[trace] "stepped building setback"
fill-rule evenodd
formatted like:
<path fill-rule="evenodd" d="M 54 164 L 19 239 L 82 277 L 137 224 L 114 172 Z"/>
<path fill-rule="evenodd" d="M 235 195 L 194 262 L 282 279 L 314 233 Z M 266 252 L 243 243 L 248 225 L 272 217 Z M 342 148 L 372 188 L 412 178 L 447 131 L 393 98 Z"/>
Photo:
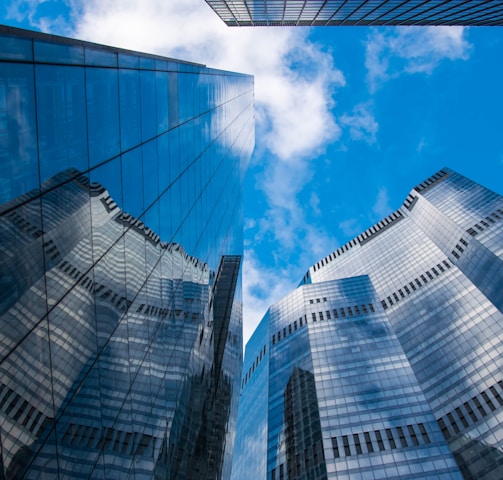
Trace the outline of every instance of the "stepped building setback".
<path fill-rule="evenodd" d="M 228 26 L 354 26 L 431 25 L 490 26 L 503 25 L 503 3 L 498 0 L 479 1 L 473 0 L 446 0 L 442 1 L 430 0 L 205 0 L 208 4 Z"/>
<path fill-rule="evenodd" d="M 254 145 L 253 77 L 209 68 L 201 65 L 1 26 L 0 37 L 0 311 L 0 479 L 83 478 L 173 478 L 229 478 L 231 467 L 242 361 L 241 257 L 242 243 L 241 183 Z"/>
<path fill-rule="evenodd" d="M 413 189 L 400 208 L 311 267 L 296 290 L 269 309 L 246 346 L 233 473 L 233 479 L 370 478 L 495 479 L 503 476 L 503 198 L 446 167 Z M 247 466 L 256 457 L 254 472 Z"/>

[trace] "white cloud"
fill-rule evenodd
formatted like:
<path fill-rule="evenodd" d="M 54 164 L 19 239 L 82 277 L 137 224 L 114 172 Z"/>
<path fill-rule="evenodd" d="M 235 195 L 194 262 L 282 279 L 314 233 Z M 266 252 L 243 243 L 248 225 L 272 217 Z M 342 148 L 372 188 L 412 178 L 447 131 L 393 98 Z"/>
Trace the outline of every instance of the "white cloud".
<path fill-rule="evenodd" d="M 393 211 L 389 204 L 389 197 L 387 189 L 382 186 L 378 191 L 376 199 L 372 207 L 373 213 L 377 216 L 379 220 L 388 215 Z"/>
<path fill-rule="evenodd" d="M 243 293 L 244 315 L 245 321 L 243 325 L 243 329 L 244 345 L 246 343 L 270 306 L 292 291 L 296 284 L 292 278 L 290 268 L 286 271 L 280 271 L 274 268 L 265 268 L 256 257 L 252 250 L 245 251 L 243 267 Z"/>
<path fill-rule="evenodd" d="M 311 163 L 325 147 L 339 138 L 340 130 L 331 111 L 336 90 L 345 85 L 344 75 L 335 67 L 331 54 L 309 40 L 309 28 L 228 28 L 203 0 L 65 0 L 72 8 L 73 32 L 48 22 L 42 26 L 47 31 L 69 35 L 85 40 L 202 63 L 212 67 L 253 74 L 255 78 L 256 131 L 268 162 L 264 164 L 259 188 L 264 191 L 268 207 L 262 219 L 248 223 L 247 227 L 258 231 L 257 236 L 272 239 L 275 259 L 294 257 L 295 261 L 287 270 L 267 268 L 248 251 L 244 263 L 245 331 L 249 331 L 270 304 L 292 289 L 315 255 L 321 257 L 336 245 L 323 229 L 307 225 L 307 208 L 317 209 L 316 196 L 307 191 L 307 199 L 300 198 L 312 176 L 313 167 Z"/>
<path fill-rule="evenodd" d="M 344 236 L 352 238 L 358 235 L 362 232 L 362 228 L 359 221 L 355 218 L 351 218 L 343 221 L 339 223 L 339 227 L 344 235 Z"/>
<path fill-rule="evenodd" d="M 445 26 L 431 26 L 429 27 L 397 27 L 389 29 L 372 30 L 367 40 L 366 49 L 366 58 L 365 62 L 368 72 L 368 80 L 371 91 L 375 91 L 382 82 L 405 73 L 424 73 L 429 74 L 444 60 L 464 60 L 468 59 L 472 46 L 466 39 L 466 28 L 458 26 L 449 27 Z"/>
<path fill-rule="evenodd" d="M 360 140 L 370 144 L 376 143 L 376 136 L 379 126 L 373 115 L 369 110 L 369 106 L 365 104 L 358 104 L 353 110 L 352 114 L 344 114 L 339 119 L 340 124 L 344 127 L 348 127 L 351 139 L 356 141 Z"/>

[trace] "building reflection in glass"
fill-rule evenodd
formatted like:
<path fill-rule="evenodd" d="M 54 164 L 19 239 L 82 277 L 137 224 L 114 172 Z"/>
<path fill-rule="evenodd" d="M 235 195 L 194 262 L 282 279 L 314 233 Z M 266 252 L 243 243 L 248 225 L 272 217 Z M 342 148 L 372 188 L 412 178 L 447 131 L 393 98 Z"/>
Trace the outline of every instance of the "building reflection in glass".
<path fill-rule="evenodd" d="M 0 26 L 0 322 L 0 478 L 227 478 L 230 474 L 242 358 L 242 321 L 240 264 L 242 252 L 241 185 L 254 143 L 253 116 L 253 77 L 215 70 L 202 65 Z"/>
<path fill-rule="evenodd" d="M 324 457 L 319 409 L 317 399 L 314 373 L 295 367 L 291 375 L 284 394 L 285 435 L 287 468 L 287 479 L 326 479 L 326 468 L 324 464 Z M 311 459 L 309 453 L 312 453 Z"/>
<path fill-rule="evenodd" d="M 54 231 L 68 231 L 56 241 L 32 234 L 34 228 L 21 228 L 10 219 L 10 238 L 19 238 L 7 251 L 22 272 L 33 259 L 28 252 L 38 246 L 47 260 L 45 273 L 30 285 L 10 269 L 12 287 L 2 299 L 2 453 L 6 478 L 39 478 L 43 475 L 115 476 L 133 471 L 149 476 L 154 469 L 159 478 L 197 477 L 216 478 L 222 469 L 227 425 L 232 404 L 232 364 L 224 366 L 223 356 L 229 354 L 226 343 L 239 352 L 239 313 L 233 306 L 240 265 L 240 256 L 224 256 L 216 273 L 197 259 L 188 255 L 180 245 L 164 243 L 140 221 L 120 210 L 105 188 L 71 171 L 62 174 L 73 179 L 57 190 L 66 207 L 57 220 L 54 199 L 50 193 L 42 198 L 43 210 L 54 214 Z M 78 223 L 84 212 L 93 212 L 93 238 L 104 250 L 94 265 L 90 262 L 87 229 Z M 34 240 L 22 249 L 20 239 L 30 235 Z M 45 297 L 49 288 L 58 294 Z M 10 217 L 3 217 L 4 228 Z M 19 234 L 11 235 L 17 226 Z M 233 363 L 240 364 L 236 354 Z"/>

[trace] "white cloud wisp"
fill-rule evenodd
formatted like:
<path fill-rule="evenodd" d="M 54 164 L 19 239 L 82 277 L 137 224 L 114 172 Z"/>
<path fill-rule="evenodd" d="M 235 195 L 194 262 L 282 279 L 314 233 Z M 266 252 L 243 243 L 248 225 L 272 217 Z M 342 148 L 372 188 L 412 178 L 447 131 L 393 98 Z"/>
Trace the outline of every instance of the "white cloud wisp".
<path fill-rule="evenodd" d="M 365 65 L 367 69 L 367 78 L 371 92 L 375 92 L 383 82 L 404 74 L 420 73 L 431 74 L 443 60 L 468 60 L 472 46 L 466 38 L 467 28 L 459 26 L 430 26 L 428 27 L 396 27 L 389 29 L 372 30 L 367 40 Z"/>

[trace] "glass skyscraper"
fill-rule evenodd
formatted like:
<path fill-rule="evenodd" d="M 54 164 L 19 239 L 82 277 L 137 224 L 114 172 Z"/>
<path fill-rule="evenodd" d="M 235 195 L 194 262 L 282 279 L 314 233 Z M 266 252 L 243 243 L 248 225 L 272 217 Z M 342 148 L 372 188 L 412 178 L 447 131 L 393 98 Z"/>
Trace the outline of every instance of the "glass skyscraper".
<path fill-rule="evenodd" d="M 309 268 L 297 290 L 270 308 L 246 347 L 233 474 L 234 478 L 436 478 L 490 479 L 503 478 L 503 262 L 503 198 L 446 167 L 414 188 L 399 209 Z M 259 456 L 255 477 L 247 471 L 253 454 Z"/>
<path fill-rule="evenodd" d="M 241 256 L 242 248 L 241 187 L 254 142 L 253 78 L 196 64 L 5 27 L 0 27 L 0 355 L 0 478 L 229 478 L 235 430 L 242 360 Z"/>
<path fill-rule="evenodd" d="M 464 25 L 468 26 L 487 25 L 503 25 L 503 4 L 498 0 L 479 1 L 451 0 L 440 1 L 432 0 L 205 0 L 228 26 L 340 26 L 414 25 Z"/>

